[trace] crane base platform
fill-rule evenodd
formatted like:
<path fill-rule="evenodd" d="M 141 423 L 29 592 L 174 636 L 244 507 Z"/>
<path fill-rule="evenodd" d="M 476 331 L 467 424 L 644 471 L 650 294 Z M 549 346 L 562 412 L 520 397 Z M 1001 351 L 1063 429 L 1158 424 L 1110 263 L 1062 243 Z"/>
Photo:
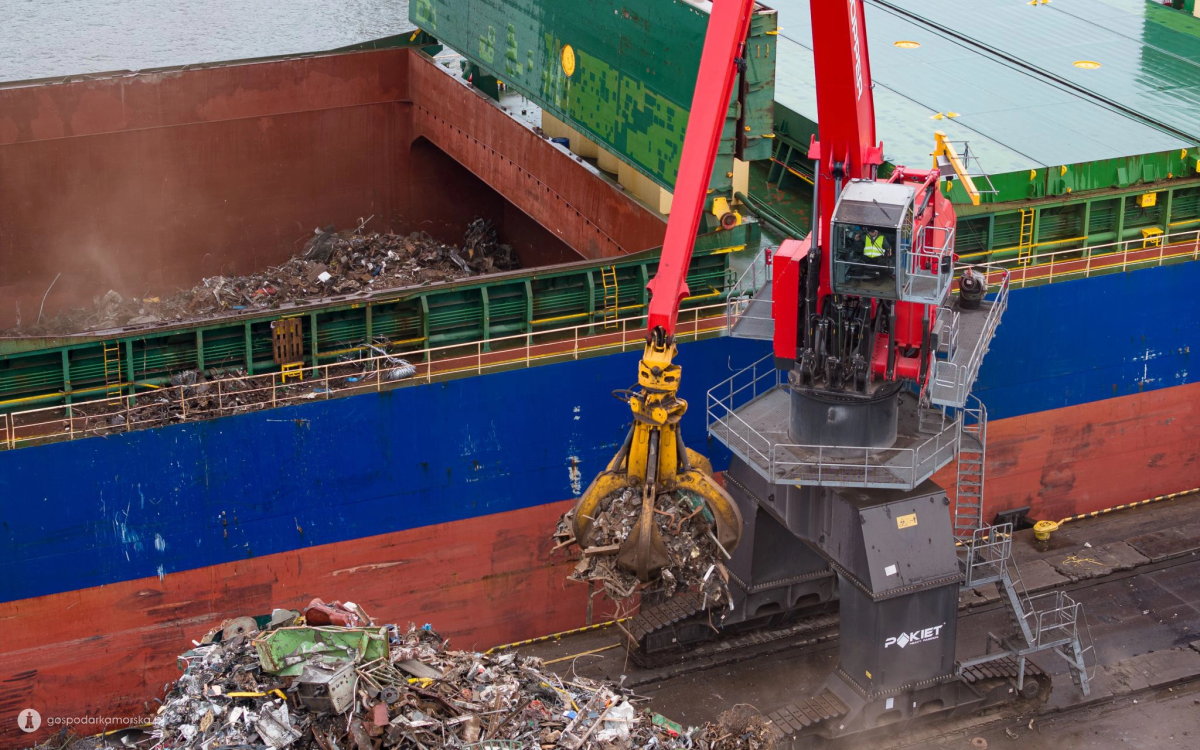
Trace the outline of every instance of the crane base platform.
<path fill-rule="evenodd" d="M 559 673 L 609 679 L 650 698 L 649 708 L 685 725 L 698 726 L 739 703 L 750 704 L 787 731 L 782 734 L 796 747 L 824 745 L 882 750 L 952 737 L 965 742 L 1006 722 L 1022 732 L 1029 721 L 1118 700 L 1146 702 L 1169 687 L 1200 680 L 1200 494 L 1066 523 L 1045 542 L 1036 541 L 1031 530 L 1015 532 L 1012 554 L 1030 594 L 1061 587 L 1096 613 L 1088 623 L 1097 650 L 1088 665 L 1091 694 L 1085 697 L 1074 683 L 1066 662 L 1048 652 L 1027 661 L 1026 690 L 1036 683 L 1036 695 L 1010 692 L 1013 665 L 1006 658 L 963 670 L 956 678 L 934 687 L 964 692 L 944 698 L 943 710 L 935 710 L 933 692 L 917 695 L 915 713 L 908 697 L 909 714 L 883 716 L 884 727 L 848 734 L 849 723 L 867 700 L 833 687 L 840 643 L 835 613 L 802 615 L 790 623 L 768 622 L 764 628 L 715 636 L 691 648 L 659 653 L 643 667 L 622 630 L 634 626 L 634 620 L 520 646 L 521 654 L 540 657 Z M 1008 614 L 994 585 L 960 591 L 957 655 L 962 662 L 985 652 L 989 634 L 1003 632 L 1009 625 Z M 831 717 L 813 721 L 802 709 L 810 698 L 826 698 L 827 687 L 846 708 L 822 704 L 826 714 L 839 718 L 840 735 L 829 737 Z M 808 727 L 790 717 L 800 715 L 811 723 Z M 968 700 L 972 690 L 982 698 Z"/>

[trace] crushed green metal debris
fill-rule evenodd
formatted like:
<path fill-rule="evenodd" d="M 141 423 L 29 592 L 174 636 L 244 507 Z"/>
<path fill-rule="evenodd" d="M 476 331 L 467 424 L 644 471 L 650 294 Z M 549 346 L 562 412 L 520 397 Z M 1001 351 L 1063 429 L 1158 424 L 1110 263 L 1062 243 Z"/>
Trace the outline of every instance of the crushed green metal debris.
<path fill-rule="evenodd" d="M 614 684 L 551 671 L 539 659 L 508 651 L 492 654 L 452 650 L 431 626 L 376 624 L 367 615 L 361 627 L 311 624 L 328 619 L 359 622 L 365 611 L 350 602 L 326 604 L 318 598 L 303 612 L 278 608 L 270 617 L 241 618 L 218 625 L 178 659 L 184 674 L 168 688 L 151 725 L 120 730 L 101 738 L 72 738 L 63 733 L 39 745 L 39 750 L 89 750 L 105 743 L 134 748 L 215 750 L 226 746 L 260 750 L 401 750 L 531 748 L 542 750 L 628 750 L 634 748 L 713 750 L 771 750 L 776 740 L 769 721 L 744 705 L 701 727 L 685 727 L 647 709 L 646 700 Z"/>

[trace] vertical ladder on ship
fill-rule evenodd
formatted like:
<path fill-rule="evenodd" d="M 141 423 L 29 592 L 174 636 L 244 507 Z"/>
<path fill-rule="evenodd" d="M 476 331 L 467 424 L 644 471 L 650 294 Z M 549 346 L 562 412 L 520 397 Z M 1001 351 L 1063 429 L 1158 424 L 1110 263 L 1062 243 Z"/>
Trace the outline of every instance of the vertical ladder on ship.
<path fill-rule="evenodd" d="M 616 265 L 600 268 L 603 288 L 603 319 L 605 328 L 609 329 L 617 326 L 619 315 L 619 289 L 616 272 Z"/>
<path fill-rule="evenodd" d="M 1018 249 L 1018 263 L 1022 266 L 1026 266 L 1030 263 L 1033 246 L 1033 236 L 1035 213 L 1034 209 L 1030 208 L 1023 208 L 1020 210 L 1021 224 L 1020 222 Z"/>
<path fill-rule="evenodd" d="M 105 388 L 105 397 L 109 405 L 115 405 L 120 403 L 122 392 L 120 342 L 105 342 L 103 349 L 103 359 Z"/>
<path fill-rule="evenodd" d="M 955 539 L 961 542 L 969 540 L 978 528 L 983 527 L 983 495 L 986 464 L 986 433 L 987 417 L 986 406 L 972 395 L 976 407 L 963 409 L 962 431 L 956 481 L 956 500 L 953 522 Z"/>

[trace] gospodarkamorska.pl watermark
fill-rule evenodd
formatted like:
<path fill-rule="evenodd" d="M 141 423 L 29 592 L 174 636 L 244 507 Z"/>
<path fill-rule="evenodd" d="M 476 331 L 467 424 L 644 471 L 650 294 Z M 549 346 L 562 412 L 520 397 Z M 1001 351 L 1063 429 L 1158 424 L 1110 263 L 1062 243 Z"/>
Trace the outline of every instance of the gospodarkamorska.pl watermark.
<path fill-rule="evenodd" d="M 93 734 L 128 727 L 151 724 L 152 717 L 133 716 L 116 717 L 110 716 L 43 716 L 34 708 L 25 708 L 17 716 L 17 727 L 27 733 L 35 732 L 44 726 L 56 730 L 63 728 L 70 728 L 84 734 Z"/>

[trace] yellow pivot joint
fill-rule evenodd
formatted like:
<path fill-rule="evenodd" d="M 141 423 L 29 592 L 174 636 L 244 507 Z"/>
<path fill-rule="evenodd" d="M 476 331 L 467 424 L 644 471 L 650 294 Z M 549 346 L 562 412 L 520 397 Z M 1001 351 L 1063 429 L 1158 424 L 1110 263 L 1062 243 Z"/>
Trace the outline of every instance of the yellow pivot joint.
<path fill-rule="evenodd" d="M 936 142 L 934 166 L 940 169 L 944 162 L 948 162 L 958 178 L 959 178 L 973 205 L 978 206 L 981 201 L 981 195 L 969 173 L 966 165 L 952 144 L 947 140 L 944 132 L 936 130 L 935 135 Z"/>

